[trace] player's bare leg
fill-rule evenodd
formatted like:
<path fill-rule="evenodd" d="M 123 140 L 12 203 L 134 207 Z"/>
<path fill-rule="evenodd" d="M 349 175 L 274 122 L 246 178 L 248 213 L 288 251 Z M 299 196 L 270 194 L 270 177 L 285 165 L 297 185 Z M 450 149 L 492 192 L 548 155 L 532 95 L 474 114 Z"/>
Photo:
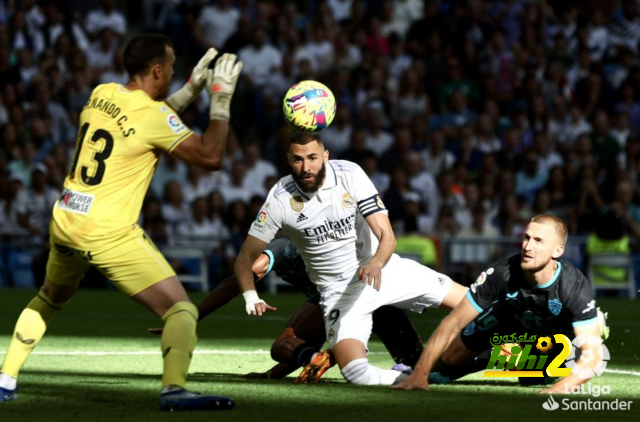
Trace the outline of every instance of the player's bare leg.
<path fill-rule="evenodd" d="M 197 340 L 196 333 L 196 326 L 198 319 L 198 310 L 190 301 L 182 285 L 176 276 L 172 276 L 153 285 L 132 297 L 136 301 L 163 318 L 165 324 L 161 339 L 161 347 L 164 365 L 160 406 L 161 410 L 221 410 L 233 408 L 234 404 L 233 399 L 217 396 L 200 396 L 185 390 L 186 378 L 194 348 Z"/>
<path fill-rule="evenodd" d="M 45 281 L 41 290 L 29 303 L 17 320 L 11 342 L 6 355 L 0 376 L 0 402 L 16 400 L 15 392 L 17 384 L 17 378 L 20 370 L 33 350 L 43 337 L 51 320 L 56 313 L 64 308 L 77 290 L 79 284 L 63 285 L 54 283 L 49 279 L 45 277 Z"/>

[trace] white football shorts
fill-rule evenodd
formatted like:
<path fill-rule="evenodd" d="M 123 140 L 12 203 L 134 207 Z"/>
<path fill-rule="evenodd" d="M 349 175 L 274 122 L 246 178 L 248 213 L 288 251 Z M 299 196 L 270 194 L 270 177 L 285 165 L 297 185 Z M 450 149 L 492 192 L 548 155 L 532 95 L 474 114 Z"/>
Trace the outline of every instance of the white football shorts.
<path fill-rule="evenodd" d="M 372 285 L 364 284 L 355 276 L 343 291 L 326 291 L 321 293 L 320 305 L 323 310 L 327 339 L 331 347 L 335 346 L 339 341 L 346 339 L 356 339 L 360 341 L 366 346 L 372 330 L 372 313 L 381 306 L 390 305 L 400 308 L 422 313 L 429 307 L 439 306 L 446 295 L 450 291 L 453 281 L 447 276 L 409 259 L 401 258 L 394 253 L 382 272 L 382 282 L 380 291 L 376 291 Z"/>

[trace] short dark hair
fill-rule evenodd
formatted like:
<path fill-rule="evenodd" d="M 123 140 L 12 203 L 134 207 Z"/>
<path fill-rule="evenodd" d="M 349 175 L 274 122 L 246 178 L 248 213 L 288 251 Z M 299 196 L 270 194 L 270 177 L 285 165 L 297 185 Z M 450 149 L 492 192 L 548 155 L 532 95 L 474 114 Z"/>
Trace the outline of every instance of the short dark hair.
<path fill-rule="evenodd" d="M 133 37 L 124 49 L 123 56 L 124 67 L 130 78 L 146 75 L 152 66 L 159 63 L 163 63 L 167 60 L 166 47 L 173 47 L 172 41 L 168 37 L 158 34 L 144 34 Z"/>
<path fill-rule="evenodd" d="M 291 136 L 289 140 L 289 145 L 295 144 L 302 145 L 306 145 L 312 142 L 318 142 L 319 145 L 323 146 L 323 143 L 318 133 L 295 132 Z"/>
<path fill-rule="evenodd" d="M 567 241 L 568 235 L 568 230 L 566 225 L 563 220 L 558 217 L 554 215 L 548 214 L 541 214 L 533 217 L 530 221 L 535 223 L 542 224 L 546 224 L 553 225 L 558 235 L 562 245 L 565 246 Z"/>

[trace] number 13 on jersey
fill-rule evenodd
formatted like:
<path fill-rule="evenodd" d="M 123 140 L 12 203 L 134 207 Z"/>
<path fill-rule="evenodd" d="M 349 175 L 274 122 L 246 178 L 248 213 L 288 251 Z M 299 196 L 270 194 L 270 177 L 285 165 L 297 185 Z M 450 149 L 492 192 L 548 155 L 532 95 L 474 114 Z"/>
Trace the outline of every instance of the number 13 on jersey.
<path fill-rule="evenodd" d="M 80 129 L 78 136 L 74 157 L 69 174 L 70 179 L 75 180 L 77 166 L 80 160 L 80 178 L 82 183 L 88 186 L 94 186 L 98 185 L 102 182 L 106 168 L 106 161 L 110 156 L 113 150 L 114 142 L 113 136 L 105 130 L 101 129 L 95 130 L 87 141 L 96 145 L 100 150 L 94 153 L 92 157 L 81 157 L 84 143 L 90 128 L 90 123 L 84 123 Z M 95 169 L 91 175 L 91 169 Z"/>

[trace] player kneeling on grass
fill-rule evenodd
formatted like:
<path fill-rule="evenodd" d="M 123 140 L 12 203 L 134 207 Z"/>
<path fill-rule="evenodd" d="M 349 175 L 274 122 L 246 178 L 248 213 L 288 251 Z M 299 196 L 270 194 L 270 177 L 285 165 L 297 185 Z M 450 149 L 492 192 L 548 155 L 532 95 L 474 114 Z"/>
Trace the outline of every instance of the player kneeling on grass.
<path fill-rule="evenodd" d="M 296 247 L 289 238 L 279 238 L 273 240 L 252 265 L 255 280 L 260 280 L 272 271 L 285 281 L 295 287 L 308 297 L 308 301 L 301 305 L 272 345 L 271 352 L 272 358 L 279 363 L 266 372 L 246 374 L 247 378 L 262 378 L 281 379 L 302 366 L 308 366 L 314 360 L 313 370 L 303 371 L 296 383 L 317 383 L 322 375 L 335 364 L 335 359 L 329 350 L 320 353 L 320 348 L 326 340 L 322 310 L 318 304 L 319 296 L 316 286 L 310 281 L 303 261 Z M 409 318 L 404 311 L 394 307 L 384 306 L 373 313 L 373 331 L 387 348 L 399 368 L 411 367 L 416 364 L 423 348 L 420 338 Z M 241 293 L 234 275 L 220 283 L 198 306 L 200 320 L 225 305 Z M 148 331 L 157 334 L 162 333 L 162 328 L 155 328 Z"/>
<path fill-rule="evenodd" d="M 507 335 L 513 333 L 543 336 L 562 334 L 569 336 L 588 336 L 592 339 L 609 336 L 605 321 L 596 307 L 591 285 L 584 275 L 569 262 L 561 259 L 567 239 L 567 228 L 563 221 L 555 216 L 543 214 L 532 218 L 524 234 L 521 253 L 495 263 L 480 275 L 460 304 L 441 323 L 429 340 L 423 353 L 411 376 L 394 388 L 410 390 L 419 388 L 427 390 L 430 384 L 446 383 L 470 373 L 486 369 L 491 352 L 488 348 L 495 333 Z M 573 372 L 544 391 L 550 393 L 561 393 L 587 381 Z M 585 356 L 598 356 L 597 342 L 587 341 L 581 349 Z M 576 363 L 583 368 L 593 366 L 599 359 L 580 359 Z M 522 380 L 540 380 L 540 378 L 523 378 Z M 554 382 L 553 378 L 542 383 Z"/>
<path fill-rule="evenodd" d="M 456 307 L 467 290 L 446 276 L 410 260 L 401 258 L 393 253 L 396 242 L 386 210 L 373 183 L 357 164 L 342 160 L 330 160 L 318 133 L 295 133 L 290 138 L 288 159 L 292 174 L 283 178 L 273 187 L 251 228 L 233 267 L 245 300 L 247 313 L 259 316 L 273 308 L 260 299 L 255 289 L 251 265 L 281 228 L 290 237 L 302 256 L 310 279 L 318 288 L 325 324 L 325 333 L 343 375 L 348 382 L 363 385 L 392 385 L 407 376 L 398 370 L 385 370 L 369 364 L 366 347 L 372 330 L 372 314 L 378 308 L 388 305 L 421 313 L 431 306 Z"/>
<path fill-rule="evenodd" d="M 195 67 L 189 82 L 180 90 L 168 98 L 175 56 L 170 39 L 160 35 L 147 34 L 134 37 L 123 51 L 124 66 L 129 76 L 128 85 L 104 84 L 95 88 L 80 115 L 80 128 L 71 169 L 65 180 L 63 193 L 54 206 L 50 232 L 51 246 L 43 288 L 20 315 L 0 374 L 0 402 L 15 400 L 18 373 L 34 348 L 40 341 L 54 315 L 66 305 L 77 289 L 80 281 L 90 266 L 97 268 L 120 290 L 162 318 L 165 324 L 161 342 L 164 369 L 159 403 L 161 410 L 212 410 L 233 408 L 234 402 L 228 397 L 198 395 L 185 390 L 186 376 L 196 342 L 197 309 L 190 301 L 175 273 L 137 223 L 142 203 L 162 151 L 167 152 L 190 164 L 210 171 L 221 169 L 228 136 L 230 103 L 242 65 L 233 54 L 224 54 L 210 70 L 209 65 L 218 53 L 211 48 Z M 206 86 L 210 99 L 210 123 L 202 136 L 195 135 L 178 117 Z"/>

